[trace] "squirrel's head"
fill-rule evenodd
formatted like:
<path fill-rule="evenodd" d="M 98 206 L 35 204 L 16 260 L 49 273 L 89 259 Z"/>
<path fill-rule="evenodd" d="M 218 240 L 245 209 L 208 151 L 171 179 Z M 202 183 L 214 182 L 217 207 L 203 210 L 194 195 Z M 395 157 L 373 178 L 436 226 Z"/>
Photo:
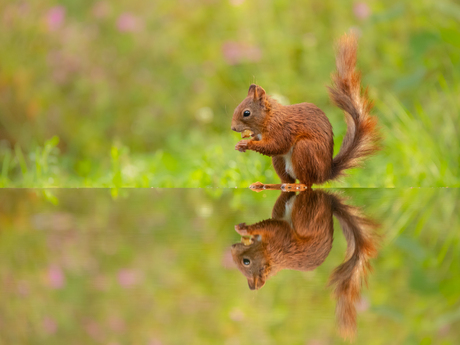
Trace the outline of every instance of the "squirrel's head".
<path fill-rule="evenodd" d="M 253 132 L 251 136 L 257 138 L 259 134 L 262 134 L 266 117 L 270 110 L 270 103 L 264 89 L 258 85 L 252 84 L 249 88 L 248 95 L 236 108 L 233 115 L 231 129 L 237 132 L 242 132 L 246 130 L 249 130 Z"/>
<path fill-rule="evenodd" d="M 243 275 L 247 278 L 249 288 L 252 290 L 257 290 L 263 287 L 270 271 L 270 266 L 265 253 L 263 243 L 259 240 L 253 240 L 251 244 L 247 245 L 243 243 L 237 243 L 232 245 L 231 251 L 234 262 Z"/>

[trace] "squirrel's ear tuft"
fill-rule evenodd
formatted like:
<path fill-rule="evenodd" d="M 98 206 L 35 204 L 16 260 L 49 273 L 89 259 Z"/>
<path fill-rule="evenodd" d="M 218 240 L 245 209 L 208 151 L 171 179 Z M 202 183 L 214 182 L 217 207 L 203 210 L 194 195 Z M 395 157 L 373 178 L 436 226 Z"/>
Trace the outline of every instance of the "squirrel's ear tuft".
<path fill-rule="evenodd" d="M 261 87 L 257 85 L 253 84 L 250 85 L 248 92 L 248 96 L 252 96 L 255 101 L 257 100 L 261 100 L 265 98 L 265 90 Z"/>
<path fill-rule="evenodd" d="M 248 91 L 248 96 L 253 96 L 257 87 L 257 85 L 255 84 L 251 84 Z"/>
<path fill-rule="evenodd" d="M 255 290 L 256 288 L 255 282 L 254 278 L 247 278 L 248 286 L 250 289 L 251 290 Z"/>

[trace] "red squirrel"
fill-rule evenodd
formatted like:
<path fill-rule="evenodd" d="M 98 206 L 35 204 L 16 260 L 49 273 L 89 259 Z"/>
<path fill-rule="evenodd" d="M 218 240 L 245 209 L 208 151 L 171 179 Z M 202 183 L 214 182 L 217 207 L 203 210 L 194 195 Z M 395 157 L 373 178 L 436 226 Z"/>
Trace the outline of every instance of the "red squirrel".
<path fill-rule="evenodd" d="M 236 225 L 235 229 L 242 237 L 242 243 L 233 244 L 231 249 L 234 262 L 247 279 L 249 288 L 253 290 L 263 288 L 265 281 L 283 269 L 306 271 L 313 270 L 323 263 L 332 248 L 333 236 L 333 214 L 338 219 L 347 243 L 345 262 L 338 266 L 331 275 L 329 284 L 334 287 L 334 294 L 337 301 L 336 315 L 340 333 L 345 337 L 353 338 L 356 328 L 356 310 L 355 303 L 359 298 L 362 281 L 366 280 L 367 273 L 370 268 L 369 259 L 377 255 L 377 244 L 379 237 L 376 233 L 377 223 L 362 215 L 359 208 L 345 204 L 342 198 L 335 194 L 317 190 L 307 190 L 297 195 L 293 192 L 287 193 L 282 192 L 272 209 L 272 218 L 250 225 L 243 223 Z"/>
<path fill-rule="evenodd" d="M 243 138 L 251 136 L 252 140 L 242 140 L 234 147 L 241 152 L 252 150 L 271 157 L 274 168 L 283 183 L 282 189 L 292 188 L 297 179 L 307 188 L 311 188 L 312 184 L 320 184 L 344 175 L 344 170 L 359 166 L 363 159 L 378 150 L 380 138 L 377 128 L 377 118 L 369 116 L 373 105 L 368 98 L 367 89 L 362 92 L 360 82 L 360 73 L 355 70 L 357 49 L 357 41 L 355 35 L 345 35 L 338 41 L 336 57 L 337 72 L 332 75 L 332 87 L 328 87 L 330 97 L 333 103 L 345 112 L 347 131 L 339 152 L 333 159 L 333 133 L 331 124 L 322 110 L 310 103 L 303 103 L 284 106 L 268 96 L 263 88 L 253 83 L 249 88 L 248 95 L 236 108 L 233 115 L 231 129 L 242 134 Z"/>

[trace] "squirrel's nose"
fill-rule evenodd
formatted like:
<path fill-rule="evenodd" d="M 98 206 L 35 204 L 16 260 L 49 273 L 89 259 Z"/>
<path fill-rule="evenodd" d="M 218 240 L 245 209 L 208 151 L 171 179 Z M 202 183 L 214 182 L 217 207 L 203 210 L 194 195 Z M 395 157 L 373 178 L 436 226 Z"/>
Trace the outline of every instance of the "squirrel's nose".
<path fill-rule="evenodd" d="M 236 131 L 236 127 L 234 126 L 233 126 L 230 128 L 234 131 Z"/>

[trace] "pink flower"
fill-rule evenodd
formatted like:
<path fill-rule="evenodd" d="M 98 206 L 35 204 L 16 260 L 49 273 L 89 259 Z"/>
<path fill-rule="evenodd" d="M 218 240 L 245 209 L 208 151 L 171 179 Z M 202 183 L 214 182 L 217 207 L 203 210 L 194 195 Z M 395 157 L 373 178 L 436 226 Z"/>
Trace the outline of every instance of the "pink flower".
<path fill-rule="evenodd" d="M 229 41 L 224 43 L 222 47 L 222 51 L 225 59 L 226 59 L 228 64 L 233 65 L 240 63 L 245 60 L 252 62 L 256 62 L 261 59 L 262 55 L 260 48 L 256 46 L 247 44 L 248 43 L 240 42 Z"/>
<path fill-rule="evenodd" d="M 363 2 L 359 2 L 354 5 L 353 10 L 354 13 L 357 18 L 362 20 L 367 18 L 370 16 L 371 12 L 371 11 L 367 4 Z"/>
<path fill-rule="evenodd" d="M 70 82 L 74 76 L 79 70 L 81 67 L 81 61 L 79 60 L 77 55 L 73 55 L 60 51 L 51 51 L 48 55 L 48 63 L 52 69 L 52 77 L 57 84 L 64 84 Z M 57 214 L 51 217 L 37 215 L 37 229 L 49 228 L 55 230 L 70 229 L 73 225 L 72 217 L 67 216 L 64 214 Z"/>
<path fill-rule="evenodd" d="M 92 11 L 93 16 L 97 18 L 104 18 L 108 16 L 110 14 L 111 10 L 110 3 L 106 1 L 98 1 L 93 7 L 91 11 Z"/>
<path fill-rule="evenodd" d="M 111 316 L 108 322 L 109 322 L 109 327 L 114 331 L 118 332 L 122 332 L 126 329 L 124 320 L 116 316 Z"/>
<path fill-rule="evenodd" d="M 47 276 L 48 278 L 48 283 L 51 287 L 55 289 L 59 289 L 63 287 L 65 283 L 65 277 L 60 267 L 56 265 L 53 265 L 48 268 Z"/>
<path fill-rule="evenodd" d="M 46 15 L 46 22 L 49 30 L 51 31 L 55 31 L 59 29 L 62 25 L 64 23 L 65 17 L 65 8 L 62 6 L 55 6 L 48 10 L 47 14 Z"/>
<path fill-rule="evenodd" d="M 20 3 L 18 8 L 19 12 L 19 14 L 24 16 L 25 15 L 30 13 L 30 4 L 26 3 L 27 2 L 23 2 L 21 3 Z"/>
<path fill-rule="evenodd" d="M 101 328 L 97 322 L 93 320 L 89 320 L 84 324 L 84 328 L 87 334 L 95 340 L 99 341 L 99 343 L 102 339 L 102 332 Z"/>
<path fill-rule="evenodd" d="M 238 43 L 229 41 L 229 42 L 224 43 L 222 47 L 223 54 L 225 59 L 226 59 L 228 64 L 233 65 L 238 63 L 242 60 L 243 56 L 243 54 Z"/>
<path fill-rule="evenodd" d="M 223 253 L 221 262 L 223 267 L 226 269 L 235 269 L 236 267 L 235 263 L 234 263 L 230 248 L 226 248 L 228 249 Z"/>
<path fill-rule="evenodd" d="M 17 284 L 17 290 L 18 294 L 25 297 L 26 296 L 28 296 L 30 291 L 29 286 L 26 281 L 19 281 Z"/>
<path fill-rule="evenodd" d="M 118 281 L 121 286 L 125 288 L 129 288 L 139 283 L 139 277 L 138 273 L 133 270 L 129 269 L 121 269 L 118 273 Z"/>
<path fill-rule="evenodd" d="M 245 0 L 230 0 L 230 4 L 234 6 L 239 6 L 244 3 Z"/>
<path fill-rule="evenodd" d="M 243 321 L 245 319 L 245 315 L 243 311 L 241 309 L 235 308 L 231 310 L 229 314 L 230 319 L 234 321 L 239 322 Z"/>
<path fill-rule="evenodd" d="M 57 324 L 55 320 L 49 317 L 45 317 L 42 322 L 42 326 L 44 330 L 47 334 L 52 334 L 56 333 L 57 329 Z"/>
<path fill-rule="evenodd" d="M 438 335 L 442 337 L 444 337 L 448 336 L 448 335 L 451 330 L 451 326 L 450 324 L 446 324 L 442 326 L 438 329 Z"/>
<path fill-rule="evenodd" d="M 136 32 L 140 31 L 143 27 L 143 24 L 140 19 L 132 14 L 128 13 L 123 13 L 125 14 L 120 15 L 117 21 L 117 29 L 121 32 Z"/>

